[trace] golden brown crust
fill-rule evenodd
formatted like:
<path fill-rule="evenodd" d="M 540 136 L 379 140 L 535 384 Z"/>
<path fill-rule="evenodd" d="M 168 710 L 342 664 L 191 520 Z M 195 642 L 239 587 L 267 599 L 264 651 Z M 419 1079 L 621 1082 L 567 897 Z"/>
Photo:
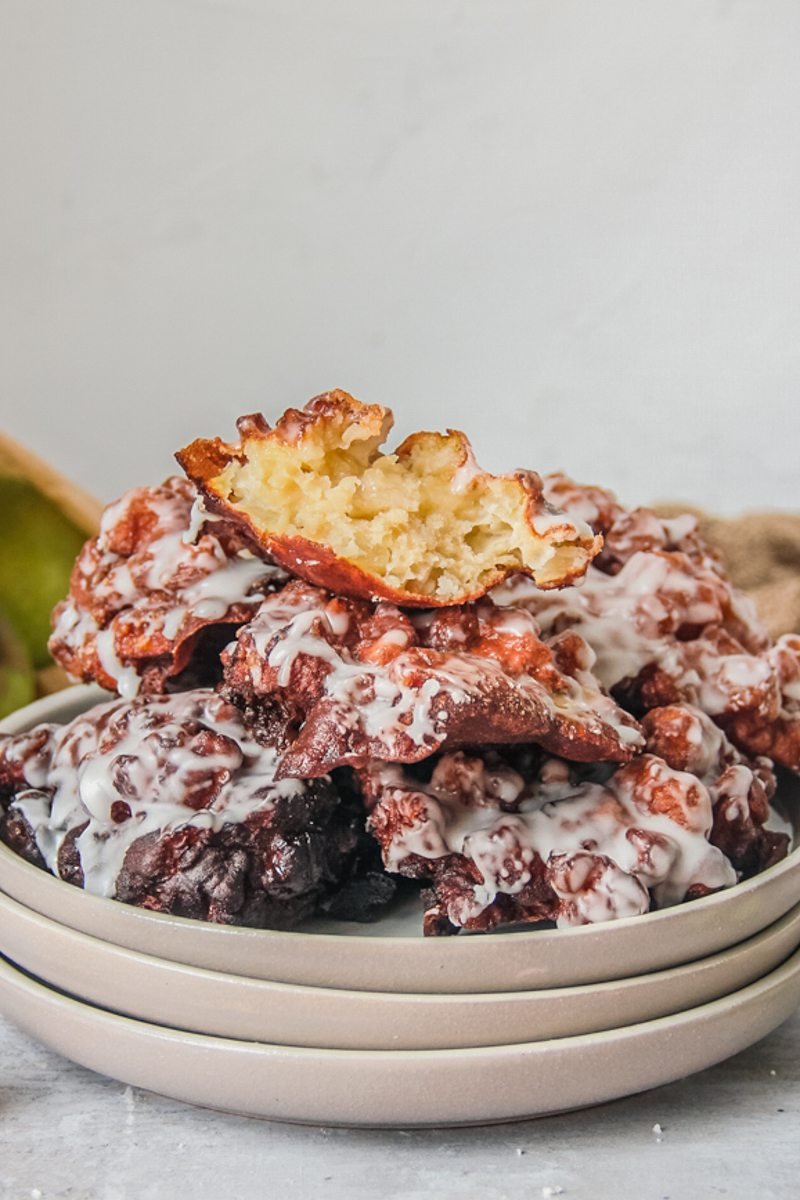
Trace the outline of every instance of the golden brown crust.
<path fill-rule="evenodd" d="M 608 773 L 577 772 L 569 763 L 532 754 L 529 747 L 446 752 L 432 760 L 432 771 L 421 772 L 374 759 L 357 772 L 369 813 L 368 825 L 379 843 L 386 868 L 411 878 L 427 880 L 425 934 L 491 929 L 510 923 L 554 920 L 562 926 L 634 915 L 650 908 L 691 899 L 734 883 L 738 874 L 751 875 L 785 856 L 789 839 L 764 827 L 769 814 L 769 781 L 761 777 L 765 764 L 747 764 L 704 715 L 694 710 L 661 709 L 649 724 L 657 738 L 684 758 L 692 755 L 699 774 L 687 773 L 649 752 Z"/>
<path fill-rule="evenodd" d="M 281 569 L 250 558 L 238 531 L 219 521 L 203 525 L 194 541 L 188 538 L 196 492 L 189 481 L 174 476 L 158 487 L 132 489 L 104 511 L 99 534 L 84 545 L 73 568 L 69 596 L 55 608 L 49 649 L 58 663 L 74 677 L 96 682 L 110 690 L 138 688 L 146 692 L 161 692 L 190 666 L 198 682 L 213 682 L 217 676 L 219 651 L 235 627 L 250 619 L 266 592 L 286 581 Z"/>
<path fill-rule="evenodd" d="M 603 542 L 587 525 L 559 513 L 543 498 L 541 478 L 529 470 L 496 477 L 479 469 L 467 437 L 456 429 L 443 434 L 417 433 L 405 439 L 393 455 L 382 455 L 378 449 L 392 425 L 392 413 L 378 405 L 365 405 L 337 389 L 311 400 L 303 410 L 289 409 L 272 429 L 258 413 L 239 419 L 240 442 L 227 444 L 218 439 L 197 439 L 175 455 L 181 465 L 202 492 L 208 509 L 237 523 L 260 554 L 265 554 L 310 583 L 354 597 L 386 600 L 404 607 L 437 607 L 477 600 L 512 573 L 528 574 L 542 588 L 562 587 L 581 576 Z M 475 510 L 479 495 L 487 495 L 487 504 L 471 528 L 476 543 L 481 545 L 480 555 L 474 554 L 467 519 L 463 539 L 453 525 L 438 539 L 429 533 L 430 497 L 422 496 L 416 529 L 408 538 L 409 578 L 399 579 L 367 552 L 353 548 L 367 521 L 382 521 L 388 508 L 403 509 L 403 499 L 393 500 L 392 486 L 397 477 L 400 485 L 413 477 L 423 489 L 438 486 L 448 502 Z M 317 481 L 325 485 L 320 507 L 330 506 L 329 534 L 308 537 L 313 524 L 300 515 L 296 524 L 292 511 L 308 504 L 307 487 Z M 519 545 L 502 544 L 491 524 L 493 509 L 501 501 L 512 514 L 521 535 Z M 385 536 L 378 536 L 379 556 L 394 553 L 385 549 L 407 535 L 387 520 Z M 274 461 L 275 452 L 281 452 L 280 470 L 258 479 L 253 491 L 253 463 Z M 343 480 L 353 509 L 335 509 L 330 499 Z M 266 492 L 283 528 L 277 529 L 260 503 Z M 438 565 L 437 552 L 444 538 L 459 548 Z M 291 464 L 291 452 L 300 449 L 316 466 Z M 282 494 L 287 464 L 297 472 Z M 384 485 L 387 499 L 382 510 L 374 492 Z M 508 523 L 501 518 L 497 526 L 508 540 Z M 340 533 L 350 550 L 333 544 Z M 467 559 L 476 559 L 471 575 Z M 412 575 L 429 572 L 421 581 Z M 443 511 L 440 524 L 451 515 Z"/>
<path fill-rule="evenodd" d="M 602 489 L 581 486 L 561 475 L 544 478 L 545 495 L 591 521 L 604 537 L 603 551 L 587 572 L 584 587 L 546 596 L 524 579 L 512 580 L 494 593 L 495 601 L 526 607 L 534 614 L 545 634 L 571 627 L 581 634 L 596 653 L 595 675 L 622 706 L 640 716 L 649 709 L 688 703 L 704 710 L 745 754 L 768 755 L 781 765 L 800 772 L 800 639 L 787 635 L 772 644 L 749 597 L 732 585 L 719 557 L 698 532 L 695 518 L 688 513 L 667 520 L 644 508 L 627 511 Z"/>
<path fill-rule="evenodd" d="M 274 433 L 282 442 L 295 443 L 321 420 L 338 421 L 349 427 L 358 427 L 368 433 L 369 437 L 378 438 L 378 445 L 384 441 L 394 424 L 393 412 L 383 406 L 364 404 L 342 389 L 334 389 L 313 397 L 302 409 L 288 408 L 274 425 Z M 244 434 L 246 428 L 243 422 L 253 423 L 258 422 L 264 435 L 270 433 L 270 427 L 261 414 L 253 414 L 238 421 L 237 426 L 240 434 Z"/>
<path fill-rule="evenodd" d="M 196 439 L 177 453 L 176 457 L 188 476 L 195 481 L 214 477 L 221 472 L 230 461 L 233 454 L 233 447 L 217 437 L 212 439 Z M 206 492 L 207 499 L 211 502 L 216 498 Z M 212 510 L 212 502 L 207 506 Z"/>
<path fill-rule="evenodd" d="M 277 705 L 289 714 L 299 733 L 282 760 L 281 775 L 312 778 L 343 765 L 365 765 L 371 758 L 415 763 L 447 745 L 534 743 L 576 761 L 627 761 L 643 743 L 636 722 L 599 690 L 588 668 L 584 643 L 571 632 L 545 645 L 528 614 L 495 607 L 487 599 L 476 605 L 406 614 L 385 603 L 372 604 L 336 596 L 296 581 L 264 601 L 255 616 L 223 654 L 225 693 L 242 706 Z"/>
<path fill-rule="evenodd" d="M 319 904 L 336 909 L 349 902 L 351 920 L 369 918 L 394 889 L 388 880 L 376 888 L 368 878 L 371 860 L 361 807 L 329 779 L 285 786 L 274 776 L 280 737 L 252 727 L 240 713 L 209 690 L 197 689 L 166 697 L 145 697 L 95 706 L 65 726 L 45 725 L 21 736 L 0 736 L 0 838 L 21 856 L 74 885 L 147 909 L 200 920 L 256 926 L 287 927 L 310 915 Z M 79 780 L 83 770 L 90 770 L 104 798 L 108 820 L 99 806 L 87 807 Z M 34 786 L 39 807 L 33 824 L 24 805 Z M 165 804 L 176 818 L 167 824 L 162 820 Z"/>

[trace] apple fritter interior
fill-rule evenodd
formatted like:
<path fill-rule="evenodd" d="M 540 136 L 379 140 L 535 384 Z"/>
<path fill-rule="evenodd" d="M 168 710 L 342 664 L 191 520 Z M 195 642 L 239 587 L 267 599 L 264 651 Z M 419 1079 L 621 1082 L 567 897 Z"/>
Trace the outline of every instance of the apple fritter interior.
<path fill-rule="evenodd" d="M 394 453 L 382 454 L 379 449 L 394 421 L 388 408 L 363 405 L 341 390 L 315 398 L 302 411 L 289 409 L 272 429 L 260 415 L 240 419 L 238 445 L 199 438 L 177 454 L 179 462 L 204 493 L 210 509 L 244 523 L 260 547 L 287 568 L 319 586 L 366 598 L 384 598 L 408 606 L 455 605 L 479 597 L 511 572 L 522 572 L 544 588 L 561 586 L 582 574 L 603 543 L 583 520 L 565 516 L 543 499 L 540 476 L 526 470 L 498 477 L 481 470 L 464 433 L 414 433 Z"/>

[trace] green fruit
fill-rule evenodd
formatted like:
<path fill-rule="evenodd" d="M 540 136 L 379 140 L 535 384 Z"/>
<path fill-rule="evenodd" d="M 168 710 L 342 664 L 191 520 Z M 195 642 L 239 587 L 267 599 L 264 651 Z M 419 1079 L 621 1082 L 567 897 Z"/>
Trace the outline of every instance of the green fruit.
<path fill-rule="evenodd" d="M 46 666 L 50 661 L 46 645 L 50 630 L 50 613 L 55 604 L 66 595 L 73 562 L 86 537 L 57 506 L 28 481 L 20 478 L 0 475 L 0 511 L 4 515 L 0 531 L 0 609 L 11 623 L 22 641 L 34 667 Z"/>
<path fill-rule="evenodd" d="M 31 702 L 36 696 L 35 676 L 26 648 L 8 621 L 0 616 L 0 718 Z"/>

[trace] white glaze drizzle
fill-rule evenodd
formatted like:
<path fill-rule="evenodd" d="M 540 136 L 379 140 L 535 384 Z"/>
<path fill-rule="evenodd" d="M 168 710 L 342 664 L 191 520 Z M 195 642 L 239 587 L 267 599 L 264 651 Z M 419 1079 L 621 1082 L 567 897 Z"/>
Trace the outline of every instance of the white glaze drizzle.
<path fill-rule="evenodd" d="M 235 709 L 210 690 L 199 689 L 166 697 L 161 696 L 133 702 L 116 701 L 96 707 L 62 728 L 53 727 L 52 744 L 45 765 L 33 763 L 26 775 L 31 790 L 18 793 L 10 807 L 19 811 L 30 825 L 39 850 L 49 869 L 57 874 L 58 854 L 66 834 L 89 820 L 76 842 L 87 891 L 113 897 L 118 875 L 130 845 L 145 834 L 171 831 L 190 826 L 218 831 L 225 824 L 240 822 L 255 812 L 271 808 L 278 798 L 300 795 L 307 785 L 298 779 L 276 780 L 277 752 L 254 741 Z M 225 772 L 219 792 L 207 806 L 196 809 L 187 803 L 187 788 L 216 772 Z M 190 721 L 229 740 L 212 753 L 203 753 L 192 742 L 178 744 Z M 112 820 L 112 806 L 120 801 L 127 805 L 131 815 L 123 820 Z M 119 736 L 121 719 L 128 715 L 123 735 Z"/>
<path fill-rule="evenodd" d="M 136 667 L 124 663 L 117 649 L 120 625 L 134 618 L 153 637 L 160 635 L 172 643 L 187 620 L 220 621 L 234 605 L 245 604 L 255 607 L 263 598 L 266 585 L 286 579 L 285 571 L 260 560 L 245 548 L 230 556 L 215 535 L 206 529 L 197 540 L 206 522 L 218 519 L 206 512 L 198 496 L 192 505 L 193 488 L 181 481 L 179 490 L 168 491 L 170 481 L 163 489 L 146 489 L 146 507 L 155 516 L 155 527 L 130 558 L 121 557 L 112 547 L 117 528 L 126 521 L 131 504 L 141 501 L 143 489 L 135 489 L 107 507 L 101 519 L 96 559 L 88 558 L 84 574 L 88 580 L 93 572 L 92 591 L 110 614 L 110 623 L 102 630 L 90 612 L 80 609 L 73 598 L 62 608 L 54 627 L 52 646 L 67 645 L 84 657 L 89 645 L 94 644 L 100 666 L 124 698 L 133 698 L 141 685 Z"/>
<path fill-rule="evenodd" d="M 450 484 L 450 488 L 453 493 L 458 494 L 464 493 L 474 480 L 485 474 L 480 467 L 475 456 L 474 451 L 470 443 L 464 439 L 463 446 L 465 457 L 464 461 L 453 473 Z"/>
<path fill-rule="evenodd" d="M 497 604 L 516 604 L 533 611 L 545 635 L 568 627 L 580 632 L 595 652 L 594 674 L 608 690 L 625 680 L 635 678 L 646 665 L 656 664 L 670 675 L 687 696 L 712 715 L 731 710 L 732 699 L 738 692 L 746 705 L 747 695 L 770 685 L 772 670 L 766 659 L 745 653 L 722 655 L 711 645 L 705 653 L 702 642 L 679 642 L 674 635 L 678 625 L 702 627 L 719 623 L 723 618 L 721 583 L 709 572 L 705 588 L 668 554 L 637 551 L 613 577 L 590 565 L 580 587 L 543 592 L 528 580 L 518 577 L 492 591 Z"/>
<path fill-rule="evenodd" d="M 547 536 L 555 530 L 563 529 L 568 540 L 572 540 L 576 529 L 581 537 L 587 540 L 593 538 L 593 532 L 588 523 L 575 514 L 569 515 L 545 501 L 541 501 L 539 506 L 533 515 L 531 523 L 536 533 L 541 536 Z"/>
<path fill-rule="evenodd" d="M 634 915 L 649 907 L 648 891 L 661 908 L 682 901 L 691 885 L 699 882 L 712 889 L 733 885 L 738 876 L 724 853 L 707 841 L 713 820 L 712 799 L 707 788 L 692 775 L 671 770 L 659 759 L 647 755 L 645 780 L 632 787 L 624 767 L 605 783 L 571 783 L 563 770 L 549 772 L 521 798 L 517 812 L 497 812 L 497 796 L 482 760 L 455 754 L 442 757 L 428 785 L 413 783 L 399 765 L 379 764 L 369 772 L 378 785 L 379 803 L 406 813 L 408 797 L 416 801 L 416 820 L 398 824 L 398 832 L 383 849 L 386 869 L 396 871 L 411 853 L 433 860 L 451 852 L 471 858 L 483 876 L 483 884 L 476 885 L 469 915 L 476 918 L 499 894 L 517 895 L 530 879 L 529 865 L 537 854 L 550 868 L 560 856 L 582 853 L 611 860 L 620 875 L 606 874 L 608 888 L 595 901 L 584 895 L 576 911 L 562 916 L 560 924 Z M 696 802 L 682 807 L 680 822 L 641 803 L 642 795 L 672 780 Z M 648 852 L 644 855 L 636 837 L 643 832 Z M 454 785 L 453 760 L 460 760 L 461 768 Z M 473 782 L 464 782 L 471 770 Z"/>
<path fill-rule="evenodd" d="M 648 891 L 638 877 L 623 870 L 612 860 L 604 862 L 592 853 L 578 851 L 569 855 L 552 855 L 550 861 L 549 883 L 562 902 L 562 913 L 557 922 L 561 927 L 601 922 L 641 914 L 649 910 L 650 898 Z"/>
<path fill-rule="evenodd" d="M 268 597 L 242 634 L 275 673 L 278 688 L 289 688 L 294 665 L 301 656 L 318 660 L 329 668 L 322 685 L 325 696 L 339 707 L 341 720 L 346 727 L 359 723 L 369 737 L 388 737 L 400 731 L 421 747 L 436 734 L 437 722 L 430 707 L 440 687 L 436 681 L 428 679 L 422 688 L 408 686 L 403 679 L 402 653 L 382 668 L 350 658 L 344 648 L 338 649 L 321 634 L 323 630 L 341 638 L 347 631 L 350 619 L 345 610 L 327 607 L 321 594 L 309 590 Z M 253 668 L 257 685 L 260 673 L 256 662 Z"/>
<path fill-rule="evenodd" d="M 196 542 L 200 533 L 204 526 L 210 523 L 224 520 L 220 516 L 209 511 L 205 506 L 203 495 L 197 494 L 190 511 L 189 524 L 183 535 L 184 540 L 188 545 Z"/>
<path fill-rule="evenodd" d="M 349 618 L 343 610 L 325 603 L 325 594 L 309 588 L 268 596 L 251 622 L 240 632 L 245 646 L 254 648 L 247 660 L 256 689 L 262 684 L 261 660 L 275 672 L 278 688 L 289 688 L 294 664 L 303 656 L 322 662 L 328 668 L 321 686 L 324 696 L 339 706 L 341 722 L 349 728 L 358 722 L 370 738 L 388 738 L 400 732 L 421 748 L 440 735 L 447 712 L 440 703 L 445 693 L 452 705 L 465 704 L 512 686 L 521 699 L 597 727 L 600 721 L 612 728 L 623 745 L 638 746 L 643 742 L 638 729 L 626 724 L 617 705 L 599 690 L 589 670 L 577 670 L 575 676 L 562 675 L 558 695 L 551 695 L 543 684 L 528 673 L 510 676 L 496 659 L 466 652 L 448 655 L 431 670 L 436 675 L 419 686 L 420 660 L 402 650 L 382 666 L 356 660 L 345 647 L 335 647 L 324 636 L 326 630 L 334 636 L 344 636 Z M 493 610 L 494 628 L 517 637 L 537 636 L 537 624 L 526 610 Z M 407 635 L 400 629 L 387 631 L 381 638 L 402 645 Z M 428 613 L 410 615 L 411 623 L 423 629 L 431 622 Z"/>
<path fill-rule="evenodd" d="M 112 627 L 104 630 L 98 630 L 94 636 L 95 647 L 100 665 L 107 676 L 114 680 L 118 692 L 123 699 L 132 699 L 138 692 L 141 681 L 135 667 L 123 665 L 116 653 L 114 631 Z"/>

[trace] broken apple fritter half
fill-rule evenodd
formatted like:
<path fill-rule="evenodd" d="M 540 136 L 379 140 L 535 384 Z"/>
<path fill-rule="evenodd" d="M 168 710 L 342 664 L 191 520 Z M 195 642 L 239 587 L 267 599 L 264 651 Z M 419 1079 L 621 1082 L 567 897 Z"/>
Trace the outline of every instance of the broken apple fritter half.
<path fill-rule="evenodd" d="M 542 589 L 562 586 L 581 576 L 603 543 L 586 522 L 559 512 L 543 498 L 540 476 L 526 470 L 498 477 L 479 469 L 467 437 L 458 431 L 415 433 L 390 454 L 379 451 L 394 421 L 390 409 L 363 404 L 338 389 L 311 400 L 303 410 L 289 409 L 272 428 L 260 414 L 238 420 L 239 444 L 227 444 L 218 439 L 197 439 L 175 456 L 202 493 L 208 509 L 245 527 L 258 549 L 295 574 L 318 586 L 359 598 L 389 600 L 404 607 L 431 607 L 460 604 L 479 598 L 511 573 L 527 574 Z"/>

